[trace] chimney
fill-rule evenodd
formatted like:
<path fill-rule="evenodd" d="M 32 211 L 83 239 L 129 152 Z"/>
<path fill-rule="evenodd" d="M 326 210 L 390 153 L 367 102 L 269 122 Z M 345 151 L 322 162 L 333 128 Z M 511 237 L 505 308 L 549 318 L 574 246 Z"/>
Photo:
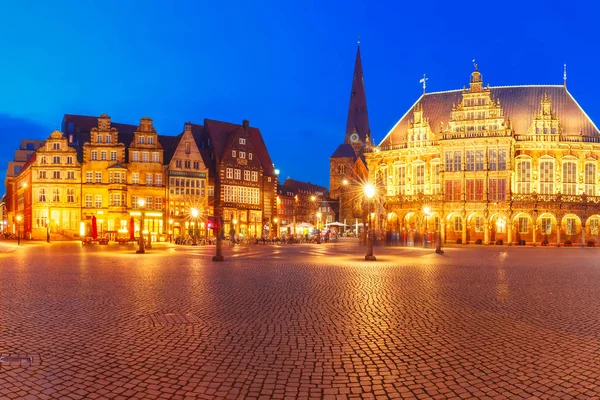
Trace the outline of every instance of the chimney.
<path fill-rule="evenodd" d="M 244 129 L 247 129 L 249 126 L 249 120 L 245 119 L 242 121 L 242 125 Z"/>

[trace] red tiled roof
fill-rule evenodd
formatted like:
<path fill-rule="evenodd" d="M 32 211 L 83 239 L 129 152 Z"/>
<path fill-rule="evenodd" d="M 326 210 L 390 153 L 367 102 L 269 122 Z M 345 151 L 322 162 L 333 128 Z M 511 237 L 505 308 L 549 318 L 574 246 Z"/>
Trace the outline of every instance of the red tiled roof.
<path fill-rule="evenodd" d="M 519 86 L 491 87 L 490 94 L 492 99 L 499 99 L 502 110 L 505 118 L 509 118 L 516 135 L 525 135 L 532 123 L 534 118 L 541 110 L 541 100 L 546 92 L 552 100 L 552 110 L 557 116 L 566 135 L 600 136 L 598 129 L 563 85 L 540 85 L 538 86 Z M 423 116 L 428 119 L 432 131 L 437 134 L 440 130 L 440 122 L 447 128 L 453 105 L 461 101 L 463 90 L 456 90 L 452 91 L 423 94 L 397 123 L 379 144 L 384 146 L 390 144 L 390 135 L 394 145 L 403 141 L 407 132 L 408 123 L 413 119 L 413 112 L 416 104 L 420 102 L 423 108 Z"/>

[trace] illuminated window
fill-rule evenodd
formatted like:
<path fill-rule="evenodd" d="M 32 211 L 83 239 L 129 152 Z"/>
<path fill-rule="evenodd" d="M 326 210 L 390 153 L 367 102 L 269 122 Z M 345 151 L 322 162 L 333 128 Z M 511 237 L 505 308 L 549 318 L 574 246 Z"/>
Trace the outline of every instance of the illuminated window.
<path fill-rule="evenodd" d="M 518 232 L 522 234 L 524 234 L 528 233 L 528 221 L 529 221 L 527 217 L 519 217 L 518 222 Z"/>
<path fill-rule="evenodd" d="M 154 138 L 153 136 L 149 136 L 147 139 L 147 144 L 154 144 Z"/>
<path fill-rule="evenodd" d="M 454 154 L 454 160 L 453 158 L 454 164 L 454 171 L 461 171 L 462 169 L 462 151 L 455 151 Z"/>
<path fill-rule="evenodd" d="M 147 152 L 142 152 L 142 162 L 149 162 L 149 153 Z"/>
<path fill-rule="evenodd" d="M 502 150 L 498 150 L 498 170 L 506 170 L 506 150 L 504 149 L 500 149 Z"/>
<path fill-rule="evenodd" d="M 541 233 L 544 234 L 551 234 L 552 230 L 552 219 L 548 217 L 545 217 L 541 218 Z"/>
<path fill-rule="evenodd" d="M 117 152 L 115 151 L 111 151 L 110 156 L 110 160 L 113 161 L 117 161 Z"/>
<path fill-rule="evenodd" d="M 252 171 L 252 181 L 256 182 L 257 180 L 258 182 L 258 172 L 254 171 Z"/>
<path fill-rule="evenodd" d="M 95 172 L 95 183 L 102 183 L 102 172 Z"/>
<path fill-rule="evenodd" d="M 58 188 L 53 188 L 53 202 L 60 202 L 60 189 Z"/>
<path fill-rule="evenodd" d="M 233 179 L 233 168 L 226 168 L 226 178 L 229 179 Z"/>
<path fill-rule="evenodd" d="M 55 170 L 54 172 L 53 170 L 53 179 L 59 180 L 60 178 L 61 180 L 61 172 L 59 170 Z"/>
<path fill-rule="evenodd" d="M 569 235 L 574 235 L 576 232 L 576 219 L 574 218 L 567 218 L 566 221 L 566 234 Z"/>
<path fill-rule="evenodd" d="M 60 150 L 60 143 L 56 142 L 54 143 L 53 144 L 53 150 Z"/>
<path fill-rule="evenodd" d="M 241 179 L 241 170 L 239 169 L 235 169 L 234 172 L 234 179 L 239 179 L 237 180 Z"/>
<path fill-rule="evenodd" d="M 39 188 L 38 191 L 38 202 L 46 202 L 46 189 L 44 188 Z"/>
<path fill-rule="evenodd" d="M 112 137 L 109 133 L 107 136 L 106 134 L 106 143 L 112 143 Z"/>
<path fill-rule="evenodd" d="M 590 222 L 590 231 L 591 235 L 598 235 L 599 230 L 598 227 L 599 226 L 598 219 L 591 219 Z"/>
<path fill-rule="evenodd" d="M 139 160 L 139 154 L 141 154 L 137 151 L 133 151 L 132 154 L 132 162 L 138 162 Z"/>
<path fill-rule="evenodd" d="M 95 197 L 95 208 L 102 208 L 102 195 L 100 194 L 96 194 Z"/>
<path fill-rule="evenodd" d="M 236 156 L 236 150 L 232 150 L 232 157 L 235 158 Z"/>
<path fill-rule="evenodd" d="M 93 181 L 93 173 L 89 171 L 87 172 L 86 173 L 86 183 L 92 183 Z"/>
<path fill-rule="evenodd" d="M 250 171 L 248 170 L 244 170 L 244 180 L 249 181 L 250 179 Z"/>
<path fill-rule="evenodd" d="M 38 170 L 38 179 L 45 179 L 47 178 L 47 174 L 46 170 Z"/>
<path fill-rule="evenodd" d="M 251 160 L 253 159 L 253 153 L 248 153 L 248 159 Z"/>
<path fill-rule="evenodd" d="M 40 164 L 47 164 L 47 160 L 46 156 L 42 156 L 40 160 Z"/>
<path fill-rule="evenodd" d="M 92 195 L 90 194 L 86 194 L 85 197 L 85 207 L 90 208 L 92 207 Z"/>
<path fill-rule="evenodd" d="M 483 162 L 484 156 L 483 150 L 476 150 L 475 155 L 475 170 L 478 171 L 482 171 L 484 166 L 484 160 Z"/>
<path fill-rule="evenodd" d="M 432 187 L 432 194 L 439 194 L 441 190 L 440 185 L 440 164 L 431 164 L 431 171 L 432 175 L 431 179 Z"/>
<path fill-rule="evenodd" d="M 243 159 L 247 158 L 246 157 L 246 153 L 241 151 L 239 153 L 239 157 Z"/>
<path fill-rule="evenodd" d="M 563 165 L 563 187 L 562 194 L 573 195 L 577 194 L 576 191 L 577 186 L 576 181 L 576 162 L 564 162 Z"/>
<path fill-rule="evenodd" d="M 395 172 L 395 180 L 396 185 L 395 190 L 394 189 L 396 195 L 403 194 L 401 195 L 405 194 L 406 190 L 406 167 L 403 165 L 399 166 L 394 166 Z"/>
<path fill-rule="evenodd" d="M 539 188 L 541 194 L 554 194 L 554 187 L 553 183 L 554 179 L 554 161 L 541 161 L 540 164 L 540 190 Z"/>
<path fill-rule="evenodd" d="M 588 162 L 585 166 L 585 193 L 589 196 L 595 196 L 596 194 L 595 184 L 596 178 L 596 165 Z"/>
<path fill-rule="evenodd" d="M 138 144 L 144 144 L 145 142 L 145 137 L 143 136 L 138 136 Z"/>
<path fill-rule="evenodd" d="M 521 160 L 517 165 L 517 184 L 516 188 L 518 193 L 523 194 L 527 194 L 531 192 L 531 161 L 527 160 Z"/>
<path fill-rule="evenodd" d="M 162 186 L 162 174 L 155 174 L 155 185 L 158 186 Z"/>
<path fill-rule="evenodd" d="M 94 150 L 92 151 L 91 152 L 91 160 L 96 161 L 94 160 L 98 160 L 98 151 Z"/>
<path fill-rule="evenodd" d="M 239 144 L 244 145 L 246 144 L 246 139 L 244 138 L 239 138 Z"/>
<path fill-rule="evenodd" d="M 97 143 L 102 143 L 102 141 L 103 143 L 102 136 L 101 134 L 97 134 L 97 135 L 96 139 Z"/>
<path fill-rule="evenodd" d="M 131 174 L 132 182 L 133 185 L 138 185 L 139 183 L 139 173 L 137 172 L 135 172 Z"/>
<path fill-rule="evenodd" d="M 66 193 L 67 200 L 65 200 L 69 203 L 74 203 L 75 201 L 75 189 L 71 188 L 67 188 Z"/>
<path fill-rule="evenodd" d="M 147 186 L 151 186 L 152 184 L 153 178 L 153 174 L 151 173 L 146 173 L 145 178 L 146 179 L 145 182 Z"/>
<path fill-rule="evenodd" d="M 133 209 L 137 209 L 138 207 L 138 196 L 132 196 L 131 199 L 131 208 Z"/>
<path fill-rule="evenodd" d="M 159 159 L 159 153 L 157 152 L 153 152 L 152 155 L 152 162 L 157 162 L 161 161 Z"/>
<path fill-rule="evenodd" d="M 415 170 L 415 178 L 414 183 L 415 181 L 414 190 L 414 194 L 423 193 L 424 191 L 425 164 L 419 164 L 421 165 L 416 165 Z"/>
<path fill-rule="evenodd" d="M 469 171 L 473 171 L 475 167 L 475 152 L 471 150 L 467 151 L 466 152 L 466 170 Z"/>
<path fill-rule="evenodd" d="M 455 216 L 454 221 L 454 231 L 462 231 L 462 218 L 459 216 Z"/>

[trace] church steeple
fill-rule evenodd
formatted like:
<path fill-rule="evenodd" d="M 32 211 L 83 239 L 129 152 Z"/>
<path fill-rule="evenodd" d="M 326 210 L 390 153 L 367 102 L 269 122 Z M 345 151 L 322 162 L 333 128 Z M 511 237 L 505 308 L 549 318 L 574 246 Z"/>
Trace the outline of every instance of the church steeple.
<path fill-rule="evenodd" d="M 359 41 L 357 50 L 350 100 L 344 143 L 349 144 L 355 144 L 360 143 L 364 146 L 370 138 L 370 131 L 368 117 L 366 97 L 360 50 L 360 43 Z M 357 138 L 353 133 L 358 134 Z"/>

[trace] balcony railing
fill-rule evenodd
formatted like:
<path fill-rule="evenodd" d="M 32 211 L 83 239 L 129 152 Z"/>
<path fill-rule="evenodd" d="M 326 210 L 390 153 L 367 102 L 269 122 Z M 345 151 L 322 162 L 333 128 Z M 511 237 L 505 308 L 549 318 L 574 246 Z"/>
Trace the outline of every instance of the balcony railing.
<path fill-rule="evenodd" d="M 513 194 L 507 194 L 505 200 L 489 200 L 490 203 L 511 201 L 525 203 L 577 203 L 600 204 L 600 196 L 589 196 L 585 194 L 577 195 L 553 194 Z M 391 203 L 431 203 L 444 201 L 448 203 L 457 202 L 461 202 L 464 200 L 444 200 L 444 194 L 419 194 L 415 195 L 386 195 L 386 202 Z M 468 202 L 481 203 L 487 200 L 465 200 Z"/>
<path fill-rule="evenodd" d="M 515 140 L 519 141 L 538 142 L 577 142 L 596 143 L 600 143 L 600 137 L 596 136 L 588 136 L 573 134 L 569 135 L 549 134 L 534 134 L 530 135 L 515 135 Z"/>

